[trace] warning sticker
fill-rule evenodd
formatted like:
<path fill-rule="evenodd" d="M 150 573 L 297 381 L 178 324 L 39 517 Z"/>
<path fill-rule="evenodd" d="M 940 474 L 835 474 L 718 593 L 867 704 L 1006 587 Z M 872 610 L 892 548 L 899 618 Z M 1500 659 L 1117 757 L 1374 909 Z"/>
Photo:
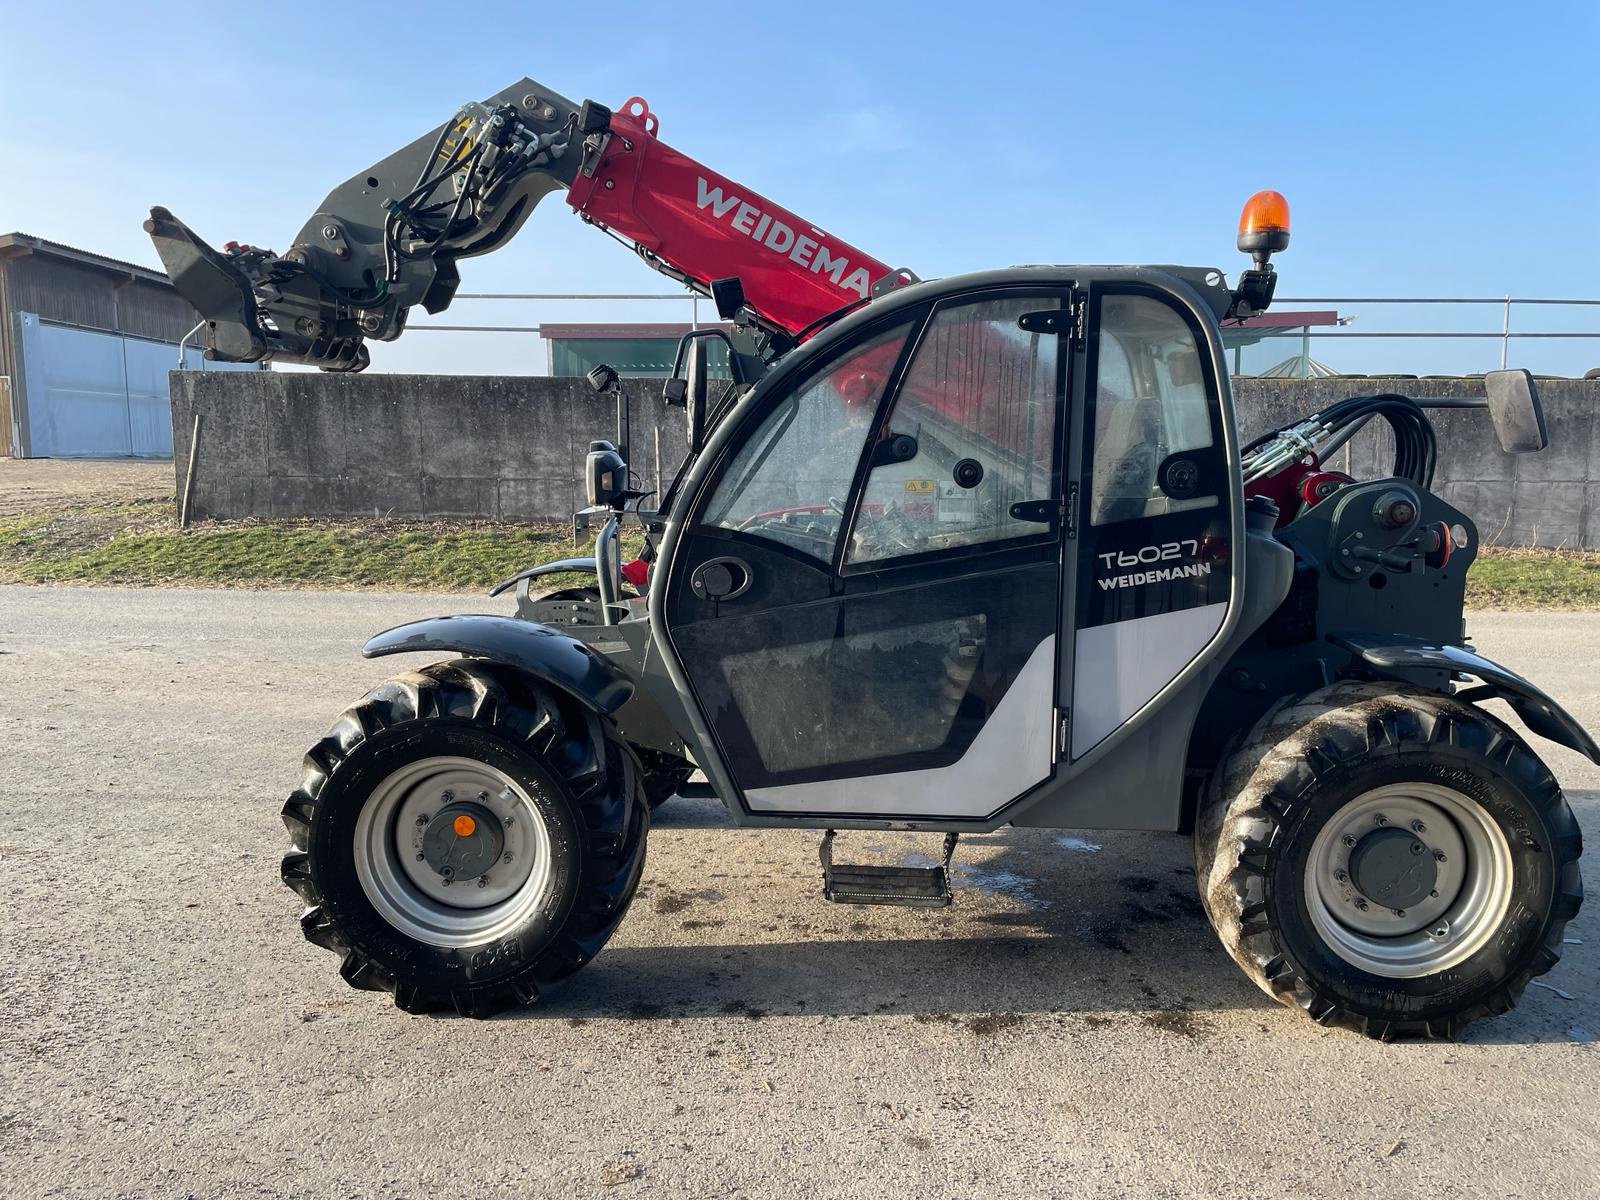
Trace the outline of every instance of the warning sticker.
<path fill-rule="evenodd" d="M 937 520 L 944 522 L 970 522 L 976 516 L 976 498 L 973 492 L 962 488 L 953 481 L 940 481 L 938 489 L 937 510 Z"/>
<path fill-rule="evenodd" d="M 904 486 L 906 492 L 912 494 L 933 494 L 936 488 L 935 481 L 925 479 L 907 479 Z"/>

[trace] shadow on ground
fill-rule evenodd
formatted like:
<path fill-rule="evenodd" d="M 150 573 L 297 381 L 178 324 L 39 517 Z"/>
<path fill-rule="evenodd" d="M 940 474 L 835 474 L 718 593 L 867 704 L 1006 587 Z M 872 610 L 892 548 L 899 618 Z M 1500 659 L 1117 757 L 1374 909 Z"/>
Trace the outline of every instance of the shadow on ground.
<path fill-rule="evenodd" d="M 1216 940 L 1197 898 L 1187 837 L 1118 833 L 1077 836 L 1047 831 L 1006 830 L 965 840 L 971 857 L 955 857 L 955 905 L 932 911 L 834 906 L 800 875 L 809 860 L 786 853 L 781 886 L 763 885 L 757 876 L 712 876 L 716 889 L 679 894 L 657 882 L 653 903 L 691 936 L 685 943 L 614 946 L 544 1003 L 512 1016 L 532 1020 L 606 1018 L 644 1020 L 821 1015 L 846 1019 L 895 1014 L 984 1028 L 1047 1014 L 1073 1014 L 1090 1023 L 1126 1013 L 1191 1037 L 1206 1025 L 1205 1014 L 1228 1012 L 1261 1023 L 1291 1016 L 1247 981 Z M 1487 1045 L 1582 1041 L 1600 1032 L 1600 1005 L 1558 966 L 1556 978 L 1531 985 L 1516 1012 L 1471 1026 L 1463 1040 Z M 715 801 L 672 801 L 656 815 L 659 831 L 709 829 L 728 823 Z M 868 849 L 897 854 L 896 835 L 862 835 Z M 1581 918 L 1565 951 L 1582 956 Z"/>

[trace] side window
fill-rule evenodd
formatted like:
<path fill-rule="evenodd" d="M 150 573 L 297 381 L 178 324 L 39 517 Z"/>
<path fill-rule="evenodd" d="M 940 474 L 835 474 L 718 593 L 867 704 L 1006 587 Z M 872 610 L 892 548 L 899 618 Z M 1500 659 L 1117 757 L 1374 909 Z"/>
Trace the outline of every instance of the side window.
<path fill-rule="evenodd" d="M 1060 299 L 1035 296 L 992 299 L 938 309 L 917 347 L 889 416 L 875 443 L 876 462 L 869 475 L 845 559 L 847 564 L 867 563 L 950 548 L 1044 534 L 1046 526 L 1012 517 L 1011 505 L 1028 500 L 1048 500 L 1053 494 L 1057 401 L 1057 337 L 1054 333 L 1026 332 L 1019 323 L 1024 314 L 1060 307 Z"/>
<path fill-rule="evenodd" d="M 1099 525 L 1215 506 L 1223 481 L 1196 473 L 1194 464 L 1177 464 L 1164 480 L 1161 469 L 1170 456 L 1213 446 L 1212 417 L 1198 345 L 1182 314 L 1160 300 L 1142 296 L 1109 296 L 1101 305 L 1093 411 L 1093 444 L 1090 493 L 1090 522 Z"/>
<path fill-rule="evenodd" d="M 878 404 L 911 327 L 905 323 L 854 348 L 779 403 L 734 455 L 705 510 L 704 523 L 765 538 L 831 562 L 851 484 Z"/>

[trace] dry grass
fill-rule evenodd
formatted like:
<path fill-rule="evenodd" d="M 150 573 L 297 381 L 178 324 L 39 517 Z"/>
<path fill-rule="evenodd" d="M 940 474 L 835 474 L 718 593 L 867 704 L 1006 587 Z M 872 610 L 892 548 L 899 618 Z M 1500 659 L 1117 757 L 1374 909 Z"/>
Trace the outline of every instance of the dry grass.
<path fill-rule="evenodd" d="M 0 519 L 0 582 L 44 584 L 157 585 L 339 589 L 377 586 L 421 590 L 481 590 L 525 567 L 578 553 L 566 524 L 368 519 L 202 522 L 180 530 L 171 501 L 159 500 L 88 506 Z"/>
<path fill-rule="evenodd" d="M 382 586 L 405 589 L 478 591 L 525 567 L 588 551 L 574 544 L 569 527 L 562 523 L 509 523 L 463 520 L 323 519 L 204 522 L 179 530 L 171 499 L 142 499 L 39 510 L 0 518 L 0 583 L 349 589 Z M 1600 552 L 1484 548 L 1468 576 L 1467 602 L 1477 608 L 1600 610 Z M 624 548 L 637 551 L 637 530 Z"/>
<path fill-rule="evenodd" d="M 1589 611 L 1600 610 L 1600 552 L 1488 547 L 1482 549 L 1467 578 L 1467 602 L 1470 607 L 1512 609 L 1555 609 Z"/>

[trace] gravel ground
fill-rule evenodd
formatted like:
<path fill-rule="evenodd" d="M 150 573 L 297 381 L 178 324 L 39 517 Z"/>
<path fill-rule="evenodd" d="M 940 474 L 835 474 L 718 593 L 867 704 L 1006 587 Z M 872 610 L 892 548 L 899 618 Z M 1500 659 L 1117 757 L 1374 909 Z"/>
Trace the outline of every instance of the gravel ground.
<path fill-rule="evenodd" d="M 1600 1193 L 1595 907 L 1573 922 L 1565 959 L 1512 1015 L 1474 1026 L 1462 1044 L 1381 1045 L 1312 1025 L 1251 988 L 1216 943 L 1197 908 L 1184 840 L 1154 835 L 1012 831 L 962 841 L 957 904 L 944 912 L 838 907 L 822 902 L 812 834 L 725 831 L 716 805 L 676 800 L 659 815 L 641 894 L 611 947 L 543 1006 L 489 1022 L 412 1018 L 338 980 L 334 958 L 300 939 L 295 898 L 277 882 L 281 804 L 300 756 L 342 704 L 396 667 L 356 657 L 363 636 L 394 621 L 462 606 L 452 597 L 0 588 L 0 884 L 12 902 L 0 938 L 0 1194 L 34 1196 L 930 1196 L 1574 1196 Z M 1530 675 L 1600 729 L 1600 616 L 1479 614 L 1473 621 L 1480 648 Z M 1600 770 L 1545 744 L 1595 844 Z M 858 833 L 840 840 L 893 855 L 938 840 Z"/>
<path fill-rule="evenodd" d="M 173 461 L 169 460 L 117 459 L 113 460 L 19 459 L 0 457 L 0 517 L 13 516 L 55 508 L 146 499 L 172 498 L 175 490 Z"/>

